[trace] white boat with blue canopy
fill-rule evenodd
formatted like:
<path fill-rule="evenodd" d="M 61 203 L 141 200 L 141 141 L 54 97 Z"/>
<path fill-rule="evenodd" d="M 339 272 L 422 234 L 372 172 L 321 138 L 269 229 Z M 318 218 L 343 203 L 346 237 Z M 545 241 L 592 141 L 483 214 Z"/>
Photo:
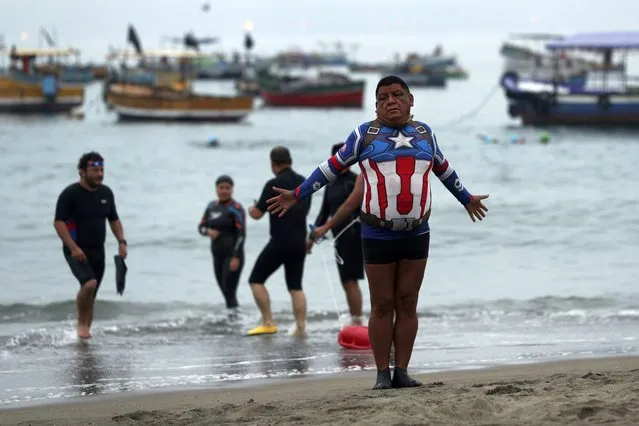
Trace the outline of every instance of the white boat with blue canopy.
<path fill-rule="evenodd" d="M 515 73 L 506 73 L 502 76 L 501 84 L 509 104 L 508 111 L 511 117 L 520 119 L 524 125 L 592 125 L 596 126 L 623 125 L 639 126 L 639 78 L 628 75 L 628 60 L 633 52 L 639 51 L 639 32 L 604 32 L 602 33 L 583 33 L 547 42 L 546 48 L 552 52 L 556 63 L 569 51 L 578 51 L 598 55 L 601 65 L 595 69 L 586 70 L 579 75 L 567 76 L 561 72 L 559 66 L 555 66 L 555 71 L 550 81 L 541 81 L 528 78 L 521 78 Z"/>

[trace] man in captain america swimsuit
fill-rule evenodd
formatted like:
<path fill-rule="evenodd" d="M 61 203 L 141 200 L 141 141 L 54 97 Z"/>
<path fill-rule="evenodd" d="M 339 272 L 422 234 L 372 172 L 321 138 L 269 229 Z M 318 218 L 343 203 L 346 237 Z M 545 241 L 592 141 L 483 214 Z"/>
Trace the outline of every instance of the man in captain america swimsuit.
<path fill-rule="evenodd" d="M 487 209 L 482 202 L 489 195 L 473 195 L 469 193 L 439 147 L 434 132 L 424 123 L 412 120 L 413 97 L 404 81 L 396 76 L 387 76 L 380 80 L 376 89 L 376 120 L 358 126 L 350 135 L 341 149 L 312 173 L 310 177 L 293 191 L 273 188 L 279 195 L 268 200 L 270 213 L 283 215 L 298 201 L 306 198 L 337 177 L 343 168 L 359 163 L 363 180 L 363 193 L 360 216 L 362 223 L 362 244 L 371 300 L 371 315 L 369 321 L 369 336 L 378 372 L 374 389 L 402 388 L 420 386 L 420 382 L 410 377 L 407 371 L 418 326 L 416 310 L 419 290 L 424 276 L 429 246 L 429 218 L 431 206 L 431 192 L 429 174 L 431 170 L 466 209 L 472 220 L 482 220 Z M 390 349 L 395 344 L 395 364 L 392 380 L 390 369 Z"/>

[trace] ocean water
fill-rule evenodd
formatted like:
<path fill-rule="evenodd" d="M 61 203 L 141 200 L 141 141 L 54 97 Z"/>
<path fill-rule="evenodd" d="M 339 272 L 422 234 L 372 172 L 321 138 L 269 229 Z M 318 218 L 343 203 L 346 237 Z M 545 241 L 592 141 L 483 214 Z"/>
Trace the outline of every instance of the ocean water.
<path fill-rule="evenodd" d="M 281 270 L 267 282 L 280 334 L 250 338 L 241 335 L 259 319 L 247 281 L 252 265 L 268 238 L 268 220 L 249 221 L 245 265 L 238 294 L 242 312 L 236 319 L 228 317 L 213 277 L 208 242 L 197 233 L 196 225 L 206 205 L 214 196 L 214 179 L 224 172 L 235 178 L 235 197 L 247 208 L 271 176 L 267 154 L 275 144 L 290 147 L 297 172 L 307 175 L 328 156 L 332 144 L 344 139 L 357 124 L 373 118 L 376 75 L 361 75 L 368 80 L 365 110 L 306 110 L 257 108 L 245 123 L 231 125 L 187 124 L 121 124 L 98 103 L 100 85 L 87 88 L 87 117 L 81 121 L 60 117 L 0 117 L 0 230 L 0 407 L 139 390 L 260 383 L 269 379 L 375 369 L 371 353 L 344 350 L 337 344 L 338 318 L 347 311 L 329 241 L 317 246 L 305 262 L 304 287 L 308 300 L 308 339 L 287 336 L 293 317 Z M 522 128 L 508 118 L 502 93 L 496 89 L 500 66 L 495 38 L 479 53 L 473 48 L 459 54 L 471 73 L 469 81 L 451 81 L 447 89 L 415 89 L 415 118 L 431 123 L 445 154 L 471 192 L 489 194 L 487 219 L 476 224 L 437 180 L 433 181 L 433 215 L 429 264 L 419 303 L 420 326 L 410 370 L 428 371 L 639 352 L 639 292 L 636 285 L 639 226 L 635 162 L 639 157 L 638 134 L 630 131 L 577 128 L 548 128 L 551 140 L 547 146 L 538 142 L 542 129 Z M 123 296 L 116 295 L 111 257 L 118 250 L 111 235 L 106 242 L 108 268 L 96 303 L 92 341 L 79 343 L 74 334 L 76 282 L 67 268 L 52 222 L 58 192 L 77 179 L 75 164 L 83 151 L 99 150 L 107 161 L 105 183 L 113 189 L 129 246 L 127 287 Z M 513 134 L 526 139 L 526 144 L 484 144 L 475 134 L 482 132 L 506 142 Z M 232 92 L 232 83 L 197 83 L 201 91 Z M 314 195 L 309 222 L 317 216 L 322 194 Z M 370 312 L 367 285 L 362 281 L 365 312 Z M 215 134 L 222 145 L 211 149 L 205 142 Z"/>

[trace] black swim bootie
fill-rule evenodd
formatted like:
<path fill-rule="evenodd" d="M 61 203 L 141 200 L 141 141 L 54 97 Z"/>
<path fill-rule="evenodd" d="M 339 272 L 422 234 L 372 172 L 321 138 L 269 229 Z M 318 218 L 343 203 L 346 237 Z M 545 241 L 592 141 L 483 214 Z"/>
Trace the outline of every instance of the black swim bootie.
<path fill-rule="evenodd" d="M 412 378 L 409 376 L 406 369 L 402 368 L 394 367 L 394 374 L 392 380 L 392 387 L 395 388 L 418 387 L 423 385 L 422 382 Z"/>
<path fill-rule="evenodd" d="M 377 372 L 377 377 L 376 382 L 373 388 L 373 390 L 389 389 L 392 388 L 391 376 L 390 367 L 385 369 Z"/>

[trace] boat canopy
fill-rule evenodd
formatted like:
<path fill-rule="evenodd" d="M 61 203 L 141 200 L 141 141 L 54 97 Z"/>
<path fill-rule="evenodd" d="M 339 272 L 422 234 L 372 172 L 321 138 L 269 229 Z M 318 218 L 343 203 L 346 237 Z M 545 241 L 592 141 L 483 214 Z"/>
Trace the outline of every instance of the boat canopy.
<path fill-rule="evenodd" d="M 545 45 L 549 50 L 572 49 L 595 50 L 632 49 L 639 49 L 639 32 L 635 31 L 630 31 L 626 32 L 609 32 L 587 33 L 581 33 L 569 36 L 561 40 L 551 41 Z"/>
<path fill-rule="evenodd" d="M 147 57 L 151 57 L 160 58 L 164 57 L 169 58 L 199 58 L 211 56 L 211 53 L 198 52 L 189 50 L 163 50 L 145 51 L 141 53 L 129 50 L 121 51 L 111 51 L 107 56 L 107 60 L 120 59 L 137 59 Z"/>
<path fill-rule="evenodd" d="M 60 57 L 77 56 L 81 53 L 78 49 L 72 48 L 17 48 L 13 49 L 4 47 L 6 48 L 0 50 L 0 53 L 13 56 L 14 57 Z"/>
<path fill-rule="evenodd" d="M 560 40 L 566 37 L 563 35 L 551 33 L 515 33 L 509 35 L 509 39 L 522 40 L 544 41 L 555 40 Z"/>

